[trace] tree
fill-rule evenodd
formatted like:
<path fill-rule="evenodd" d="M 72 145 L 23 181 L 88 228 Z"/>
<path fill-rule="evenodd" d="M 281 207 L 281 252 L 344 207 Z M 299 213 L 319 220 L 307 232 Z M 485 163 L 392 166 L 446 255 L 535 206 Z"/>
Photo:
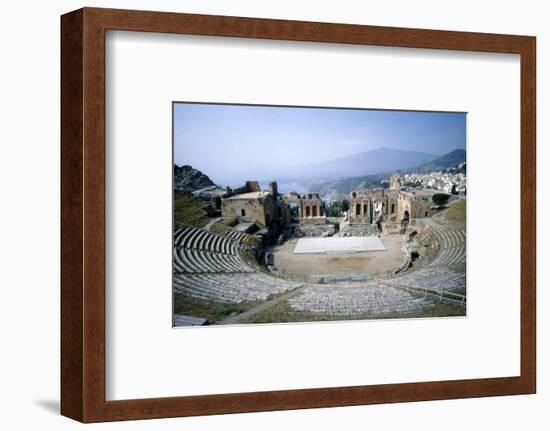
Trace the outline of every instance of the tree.
<path fill-rule="evenodd" d="M 343 199 L 345 200 L 342 200 L 341 205 L 342 203 L 342 211 L 348 211 L 349 209 L 349 201 L 347 199 Z"/>
<path fill-rule="evenodd" d="M 440 207 L 444 205 L 448 202 L 450 195 L 442 193 L 437 193 L 432 196 L 432 200 L 436 205 Z"/>
<path fill-rule="evenodd" d="M 458 193 L 456 189 L 456 185 L 457 184 L 453 183 L 451 193 L 453 195 L 457 195 Z"/>

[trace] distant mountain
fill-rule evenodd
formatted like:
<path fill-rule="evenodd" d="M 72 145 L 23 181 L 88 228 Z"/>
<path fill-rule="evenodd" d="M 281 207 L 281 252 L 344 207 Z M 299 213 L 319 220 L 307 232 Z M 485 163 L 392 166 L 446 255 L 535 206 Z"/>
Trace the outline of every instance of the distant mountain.
<path fill-rule="evenodd" d="M 446 154 L 428 162 L 417 167 L 412 171 L 419 172 L 427 172 L 434 171 L 451 167 L 458 165 L 466 161 L 466 151 L 462 149 L 456 149 Z"/>
<path fill-rule="evenodd" d="M 348 156 L 327 161 L 298 167 L 293 169 L 295 178 L 301 177 L 305 179 L 315 179 L 319 178 L 328 179 L 334 179 L 377 174 L 396 171 L 415 167 L 430 162 L 438 157 L 435 155 L 421 152 L 400 150 L 383 147 L 372 150 L 359 153 Z"/>
<path fill-rule="evenodd" d="M 190 192 L 208 187 L 215 186 L 214 182 L 209 177 L 198 170 L 188 165 L 180 166 L 174 165 L 173 187 L 174 191 L 185 192 Z"/>
<path fill-rule="evenodd" d="M 394 169 L 376 174 L 353 176 L 332 180 L 321 181 L 309 183 L 309 191 L 319 193 L 325 200 L 337 200 L 346 197 L 351 191 L 362 188 L 388 187 L 389 182 L 382 184 L 383 179 L 387 181 L 392 173 L 397 172 L 401 174 L 431 172 L 456 166 L 466 161 L 466 151 L 458 149 L 429 161 L 416 166 L 404 169 Z"/>
<path fill-rule="evenodd" d="M 337 180 L 318 183 L 313 191 L 319 193 L 322 198 L 329 201 L 347 199 L 351 191 L 364 188 L 379 188 L 384 187 L 381 181 L 385 178 L 381 175 L 365 175 L 367 176 L 351 177 Z M 387 182 L 386 187 L 389 185 Z"/>

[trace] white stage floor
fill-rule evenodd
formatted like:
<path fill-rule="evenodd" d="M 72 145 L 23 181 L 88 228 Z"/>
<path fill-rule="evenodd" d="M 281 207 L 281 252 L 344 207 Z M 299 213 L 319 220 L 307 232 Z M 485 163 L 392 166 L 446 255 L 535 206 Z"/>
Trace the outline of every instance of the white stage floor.
<path fill-rule="evenodd" d="M 303 238 L 299 239 L 295 247 L 294 254 L 309 253 L 345 252 L 379 251 L 387 250 L 386 248 L 380 239 L 375 236 L 371 236 L 367 237 L 349 237 Z"/>

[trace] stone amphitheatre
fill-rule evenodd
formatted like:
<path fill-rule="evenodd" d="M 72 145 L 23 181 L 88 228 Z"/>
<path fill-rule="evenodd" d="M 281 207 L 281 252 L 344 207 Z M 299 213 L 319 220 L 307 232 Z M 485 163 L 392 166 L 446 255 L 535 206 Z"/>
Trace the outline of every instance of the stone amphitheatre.
<path fill-rule="evenodd" d="M 399 176 L 393 175 L 389 188 L 355 190 L 350 193 L 347 210 L 339 217 L 326 217 L 324 201 L 315 193 L 279 193 L 274 181 L 267 190 L 261 190 L 257 182 L 249 181 L 242 188 L 230 191 L 210 185 L 184 193 L 184 216 L 174 214 L 173 286 L 175 326 L 197 325 L 325 321 L 332 320 L 457 316 L 466 315 L 466 196 L 450 196 L 445 205 L 435 205 L 432 200 L 433 190 L 413 189 L 401 186 Z"/>

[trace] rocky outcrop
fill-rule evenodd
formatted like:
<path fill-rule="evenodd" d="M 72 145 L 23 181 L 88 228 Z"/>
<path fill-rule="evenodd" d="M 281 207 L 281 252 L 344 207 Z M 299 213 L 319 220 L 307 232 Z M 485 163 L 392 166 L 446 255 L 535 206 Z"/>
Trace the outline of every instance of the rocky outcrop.
<path fill-rule="evenodd" d="M 174 164 L 174 170 L 173 183 L 174 191 L 189 193 L 198 190 L 207 188 L 216 187 L 213 181 L 205 174 L 189 165 L 184 165 L 180 167 Z"/>
<path fill-rule="evenodd" d="M 228 190 L 222 188 L 218 186 L 205 174 L 189 165 L 180 166 L 174 165 L 174 172 L 173 183 L 174 191 L 182 193 L 190 193 L 195 197 L 206 203 L 212 203 L 216 201 L 214 208 L 219 210 L 220 198 L 228 196 Z"/>

